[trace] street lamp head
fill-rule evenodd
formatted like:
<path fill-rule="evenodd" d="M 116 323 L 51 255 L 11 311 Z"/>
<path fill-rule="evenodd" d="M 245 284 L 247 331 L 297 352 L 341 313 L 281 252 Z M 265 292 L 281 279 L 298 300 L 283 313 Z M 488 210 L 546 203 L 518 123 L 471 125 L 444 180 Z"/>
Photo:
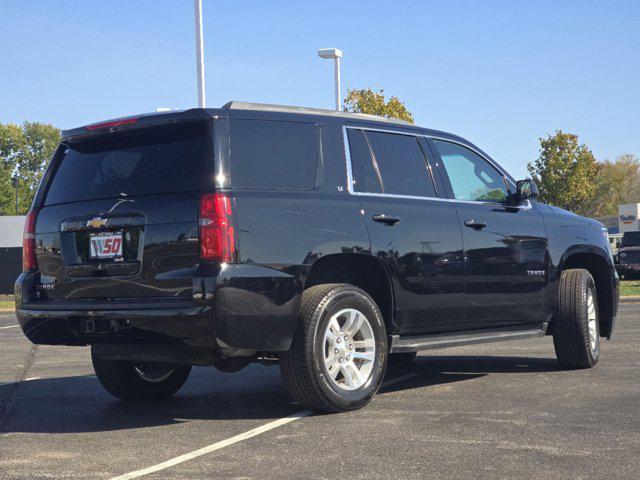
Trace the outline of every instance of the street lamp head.
<path fill-rule="evenodd" d="M 342 52 L 340 49 L 332 48 L 320 48 L 322 49 L 318 49 L 318 56 L 325 59 L 340 58 L 342 57 Z"/>

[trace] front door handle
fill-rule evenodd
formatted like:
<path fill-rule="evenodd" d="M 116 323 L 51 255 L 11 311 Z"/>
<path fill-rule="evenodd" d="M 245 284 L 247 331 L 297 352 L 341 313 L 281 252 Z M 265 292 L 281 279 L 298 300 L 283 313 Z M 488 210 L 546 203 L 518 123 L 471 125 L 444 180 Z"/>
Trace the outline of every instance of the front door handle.
<path fill-rule="evenodd" d="M 464 222 L 465 226 L 472 228 L 475 230 L 480 230 L 486 227 L 487 226 L 486 222 L 478 221 L 477 221 L 473 219 L 469 219 Z"/>
<path fill-rule="evenodd" d="M 392 226 L 399 222 L 400 220 L 398 217 L 388 216 L 384 214 L 377 214 L 372 217 L 374 221 L 380 223 L 384 223 L 385 225 Z"/>

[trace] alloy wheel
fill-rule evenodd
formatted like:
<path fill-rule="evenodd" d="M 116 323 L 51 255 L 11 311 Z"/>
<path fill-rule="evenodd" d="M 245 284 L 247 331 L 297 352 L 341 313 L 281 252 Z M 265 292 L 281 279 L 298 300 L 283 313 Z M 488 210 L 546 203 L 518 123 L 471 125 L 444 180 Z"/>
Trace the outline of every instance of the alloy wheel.
<path fill-rule="evenodd" d="M 354 390 L 364 385 L 370 379 L 373 369 L 376 350 L 374 333 L 370 323 L 366 316 L 357 309 L 350 308 L 341 310 L 333 315 L 328 322 L 324 336 L 324 363 L 328 377 L 334 385 L 343 390 Z"/>

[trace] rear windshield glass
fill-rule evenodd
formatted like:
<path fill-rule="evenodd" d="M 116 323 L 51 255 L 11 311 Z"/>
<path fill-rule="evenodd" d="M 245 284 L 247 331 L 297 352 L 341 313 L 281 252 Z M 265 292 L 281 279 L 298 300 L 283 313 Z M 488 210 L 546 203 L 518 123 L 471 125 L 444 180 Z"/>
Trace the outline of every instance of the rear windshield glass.
<path fill-rule="evenodd" d="M 200 189 L 205 157 L 207 150 L 207 124 L 199 123 L 157 129 L 124 136 L 120 135 L 86 140 L 68 146 L 50 183 L 44 205 L 82 201 L 113 197 L 188 191 Z"/>
<path fill-rule="evenodd" d="M 231 184 L 233 188 L 310 190 L 315 186 L 319 143 L 317 129 L 315 124 L 288 122 L 232 119 L 231 124 L 230 142 L 231 146 Z"/>
<path fill-rule="evenodd" d="M 640 246 L 640 232 L 627 232 L 623 234 L 622 245 L 623 249 L 625 247 Z"/>

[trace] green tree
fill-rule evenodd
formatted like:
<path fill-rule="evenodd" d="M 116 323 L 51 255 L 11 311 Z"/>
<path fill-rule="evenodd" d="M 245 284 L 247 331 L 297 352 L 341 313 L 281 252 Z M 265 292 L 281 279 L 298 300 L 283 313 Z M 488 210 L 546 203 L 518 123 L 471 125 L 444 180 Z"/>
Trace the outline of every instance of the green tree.
<path fill-rule="evenodd" d="M 393 96 L 386 100 L 382 89 L 375 93 L 370 87 L 365 89 L 348 89 L 344 104 L 344 109 L 349 112 L 370 114 L 381 116 L 387 118 L 395 118 L 407 121 L 407 122 L 414 123 L 413 117 L 404 104 L 397 97 Z"/>
<path fill-rule="evenodd" d="M 532 177 L 538 186 L 542 200 L 547 203 L 582 214 L 588 214 L 589 204 L 596 191 L 594 182 L 597 172 L 597 165 L 595 157 L 586 145 L 578 143 L 578 136 L 557 130 L 554 135 L 550 135 L 546 138 L 540 138 L 540 151 L 538 159 L 533 163 L 528 163 L 528 169 Z"/>
<path fill-rule="evenodd" d="M 615 216 L 618 212 L 618 205 L 623 204 L 640 202 L 640 160 L 637 156 L 630 154 L 622 154 L 613 162 L 606 160 L 597 164 L 597 173 L 595 179 L 595 192 L 588 204 L 588 214 L 595 217 Z"/>
<path fill-rule="evenodd" d="M 0 214 L 7 215 L 12 215 L 16 213 L 15 200 L 15 189 L 12 181 L 13 177 L 18 177 L 18 212 L 23 215 L 28 210 L 40 180 L 57 145 L 60 140 L 60 130 L 51 125 L 37 122 L 25 122 L 21 125 L 11 124 L 0 124 Z"/>

